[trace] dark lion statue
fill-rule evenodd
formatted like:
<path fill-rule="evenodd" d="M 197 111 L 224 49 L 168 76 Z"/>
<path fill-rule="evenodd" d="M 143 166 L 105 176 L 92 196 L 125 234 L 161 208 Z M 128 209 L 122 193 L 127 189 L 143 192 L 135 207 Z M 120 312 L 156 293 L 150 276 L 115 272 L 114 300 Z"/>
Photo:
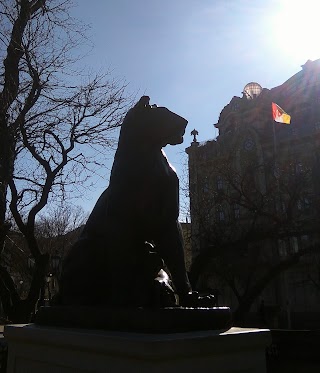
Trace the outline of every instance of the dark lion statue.
<path fill-rule="evenodd" d="M 149 97 L 143 96 L 135 106 L 129 110 L 121 126 L 119 141 L 111 173 L 109 186 L 99 198 L 84 228 L 80 238 L 70 251 L 64 263 L 60 281 L 59 303 L 65 305 L 108 305 L 118 307 L 142 307 L 188 305 L 195 296 L 191 289 L 186 270 L 182 234 L 178 221 L 179 207 L 179 182 L 175 171 L 168 161 L 162 148 L 168 144 L 174 145 L 182 143 L 187 120 L 165 108 L 149 104 Z"/>

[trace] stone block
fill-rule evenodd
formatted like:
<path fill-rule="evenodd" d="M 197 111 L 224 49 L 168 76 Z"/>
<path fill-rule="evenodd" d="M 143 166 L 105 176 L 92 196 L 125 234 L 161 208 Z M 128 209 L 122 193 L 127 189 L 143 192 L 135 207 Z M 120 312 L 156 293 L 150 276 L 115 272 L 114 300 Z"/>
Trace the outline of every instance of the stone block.
<path fill-rule="evenodd" d="M 57 328 L 28 324 L 24 325 L 7 325 L 4 332 L 9 346 L 8 366 L 7 373 L 14 373 L 42 372 L 51 373 L 96 372 L 119 372 L 142 373 L 146 372 L 167 373 L 180 372 L 189 373 L 204 370 L 216 371 L 220 373 L 261 373 L 266 372 L 265 349 L 271 342 L 270 330 L 264 329 L 254 329 L 232 328 L 226 331 L 211 330 L 169 334 L 151 334 L 64 328 Z"/>

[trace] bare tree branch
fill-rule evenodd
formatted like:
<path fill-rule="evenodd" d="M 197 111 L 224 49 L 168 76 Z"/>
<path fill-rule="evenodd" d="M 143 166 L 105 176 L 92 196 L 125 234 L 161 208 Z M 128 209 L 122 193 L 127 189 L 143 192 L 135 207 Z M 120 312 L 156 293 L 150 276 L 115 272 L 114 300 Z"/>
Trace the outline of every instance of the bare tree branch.
<path fill-rule="evenodd" d="M 76 46 L 87 42 L 85 26 L 70 16 L 72 2 L 68 0 L 0 0 L 0 58 L 2 62 L 0 66 L 0 251 L 3 249 L 9 226 L 6 222 L 7 202 L 18 228 L 23 234 L 28 244 L 28 249 L 35 259 L 36 267 L 27 298 L 27 310 L 31 310 L 42 286 L 48 260 L 44 247 L 40 246 L 36 231 L 38 215 L 51 203 L 63 201 L 71 191 L 75 194 L 76 190 L 85 189 L 91 176 L 103 165 L 113 143 L 114 130 L 120 125 L 130 103 L 130 98 L 126 95 L 127 85 L 124 81 L 112 77 L 110 71 L 94 74 L 74 70 L 80 58 Z M 14 306 L 24 309 L 12 294 L 12 308 L 8 312 L 15 316 Z M 0 280 L 0 291 L 7 285 Z"/>

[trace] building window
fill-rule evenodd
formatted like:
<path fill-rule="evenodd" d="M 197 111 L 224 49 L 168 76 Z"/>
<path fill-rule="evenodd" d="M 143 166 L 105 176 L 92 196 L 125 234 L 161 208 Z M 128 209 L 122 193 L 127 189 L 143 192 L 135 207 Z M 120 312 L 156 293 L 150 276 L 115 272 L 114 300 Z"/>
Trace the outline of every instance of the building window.
<path fill-rule="evenodd" d="M 309 198 L 308 197 L 304 197 L 303 200 L 304 207 L 305 209 L 309 209 L 311 207 L 311 203 Z"/>
<path fill-rule="evenodd" d="M 240 219 L 240 206 L 238 204 L 234 204 L 233 208 L 234 214 L 234 218 L 236 219 Z"/>
<path fill-rule="evenodd" d="M 291 247 L 294 253 L 297 253 L 299 250 L 298 240 L 297 237 L 291 237 L 290 242 L 291 240 Z"/>
<path fill-rule="evenodd" d="M 232 111 L 235 112 L 239 110 L 239 103 L 234 103 L 232 106 Z"/>
<path fill-rule="evenodd" d="M 209 184 L 208 179 L 206 176 L 203 183 L 203 191 L 204 193 L 208 193 L 209 191 Z"/>
<path fill-rule="evenodd" d="M 244 150 L 248 151 L 252 151 L 255 147 L 255 143 L 253 139 L 250 137 L 248 138 L 244 141 L 243 146 Z"/>
<path fill-rule="evenodd" d="M 300 174 L 303 172 L 303 164 L 301 162 L 297 162 L 295 165 L 295 174 L 299 175 Z"/>
<path fill-rule="evenodd" d="M 224 222 L 225 220 L 225 214 L 223 209 L 222 206 L 219 205 L 217 208 L 217 220 L 220 222 Z"/>
<path fill-rule="evenodd" d="M 303 248 L 307 247 L 310 243 L 310 236 L 306 234 L 307 235 L 302 235 L 301 238 L 301 245 Z"/>
<path fill-rule="evenodd" d="M 301 200 L 299 199 L 297 202 L 297 207 L 299 211 L 300 209 L 300 212 L 303 208 L 303 205 Z"/>
<path fill-rule="evenodd" d="M 297 129 L 295 128 L 291 128 L 291 132 L 292 136 L 296 136 L 297 134 Z"/>
<path fill-rule="evenodd" d="M 280 240 L 282 239 L 278 240 L 278 249 L 280 257 L 284 257 L 287 256 L 287 242 L 284 240 Z"/>
<path fill-rule="evenodd" d="M 217 189 L 219 190 L 223 190 L 224 188 L 224 182 L 222 177 L 220 176 L 218 176 L 217 179 Z"/>
<path fill-rule="evenodd" d="M 307 197 L 303 197 L 297 201 L 297 207 L 299 211 L 306 210 L 307 210 L 311 207 L 311 203 L 309 198 Z"/>
<path fill-rule="evenodd" d="M 303 171 L 303 165 L 301 161 L 296 161 L 298 162 L 291 163 L 290 168 L 291 168 L 291 172 L 293 176 L 301 174 Z"/>

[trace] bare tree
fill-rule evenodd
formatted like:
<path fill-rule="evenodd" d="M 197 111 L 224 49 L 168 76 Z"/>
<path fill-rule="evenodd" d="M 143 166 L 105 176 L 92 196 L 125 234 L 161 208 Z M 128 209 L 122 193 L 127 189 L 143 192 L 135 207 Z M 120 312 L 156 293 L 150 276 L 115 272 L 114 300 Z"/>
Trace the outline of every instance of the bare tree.
<path fill-rule="evenodd" d="M 47 210 L 45 214 L 40 214 L 37 220 L 37 224 L 36 235 L 45 238 L 49 238 L 61 236 L 66 234 L 84 225 L 87 219 L 88 215 L 81 206 L 75 206 L 63 203 L 59 205 L 51 208 Z"/>
<path fill-rule="evenodd" d="M 49 254 L 51 259 L 50 264 L 47 270 L 46 279 L 47 280 L 46 287 L 42 289 L 42 301 L 44 301 L 45 291 L 50 288 L 50 298 L 55 295 L 58 289 L 57 280 L 60 268 L 57 263 L 62 263 L 63 258 L 73 244 L 78 238 L 88 215 L 84 211 L 82 207 L 70 205 L 64 203 L 59 205 L 54 208 L 47 210 L 38 217 L 35 227 L 35 234 L 40 251 Z M 12 280 L 21 299 L 27 298 L 33 273 L 34 259 L 30 254 L 27 242 L 13 221 L 12 226 L 5 242 L 2 258 L 2 264 L 7 270 Z"/>
<path fill-rule="evenodd" d="M 250 309 L 253 303 L 271 281 L 282 272 L 297 264 L 302 256 L 319 251 L 319 245 L 317 240 L 302 245 L 301 237 L 315 234 L 319 220 L 314 202 L 315 194 L 311 187 L 312 167 L 308 165 L 298 164 L 292 159 L 282 163 L 281 167 L 274 167 L 274 161 L 261 163 L 254 157 L 243 160 L 241 169 L 229 158 L 209 171 L 198 174 L 198 184 L 195 188 L 190 184 L 190 192 L 196 194 L 196 198 L 191 196 L 191 201 L 198 201 L 192 205 L 192 222 L 196 227 L 193 231 L 193 238 L 200 247 L 200 252 L 193 262 L 190 273 L 190 280 L 194 286 L 201 286 L 201 279 L 211 275 L 230 288 L 238 301 L 238 306 L 235 312 L 235 318 L 239 323 Z"/>
<path fill-rule="evenodd" d="M 81 206 L 72 206 L 64 203 L 48 210 L 45 214 L 41 214 L 37 220 L 36 225 L 35 233 L 37 240 L 42 252 L 48 253 L 52 255 L 57 254 L 63 258 L 81 232 L 81 229 L 85 224 L 89 214 L 85 212 Z"/>
<path fill-rule="evenodd" d="M 119 125 L 128 106 L 125 83 L 112 78 L 109 72 L 92 76 L 83 72 L 75 71 L 74 67 L 79 58 L 75 53 L 76 49 L 85 39 L 85 29 L 70 17 L 70 0 L 0 0 L 0 58 L 3 62 L 1 66 L 0 91 L 0 247 L 2 251 L 9 227 L 5 219 L 9 200 L 10 210 L 17 226 L 24 236 L 36 264 L 27 298 L 20 301 L 13 282 L 4 267 L 0 265 L 0 289 L 1 301 L 7 315 L 12 321 L 26 321 L 38 298 L 48 263 L 48 254 L 40 250 L 35 232 L 37 216 L 48 203 L 66 198 L 85 182 L 93 171 L 103 163 L 103 156 L 112 144 L 112 131 Z"/>

